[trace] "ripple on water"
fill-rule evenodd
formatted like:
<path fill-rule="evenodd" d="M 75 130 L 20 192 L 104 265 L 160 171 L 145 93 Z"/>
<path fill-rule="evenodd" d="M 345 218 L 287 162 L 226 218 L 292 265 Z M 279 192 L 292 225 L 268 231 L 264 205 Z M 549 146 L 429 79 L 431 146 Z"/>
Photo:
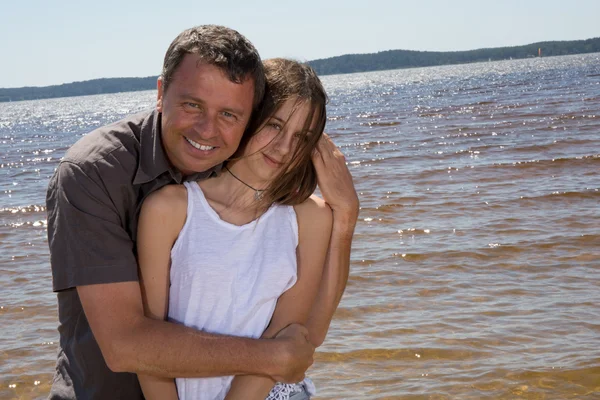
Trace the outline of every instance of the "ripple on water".
<path fill-rule="evenodd" d="M 309 373 L 319 388 L 319 399 L 556 399 L 600 397 L 598 326 L 600 237 L 597 228 L 600 181 L 598 177 L 600 114 L 600 64 L 596 55 L 491 62 L 322 77 L 330 97 L 327 130 L 344 152 L 360 197 L 362 210 L 354 238 L 350 280 L 326 341 Z M 0 343 L 0 398 L 43 398 L 48 393 L 56 354 L 56 298 L 52 292 L 46 237 L 45 192 L 49 178 L 68 147 L 87 132 L 132 112 L 152 107 L 155 91 L 0 104 L 0 323 L 4 339 Z"/>

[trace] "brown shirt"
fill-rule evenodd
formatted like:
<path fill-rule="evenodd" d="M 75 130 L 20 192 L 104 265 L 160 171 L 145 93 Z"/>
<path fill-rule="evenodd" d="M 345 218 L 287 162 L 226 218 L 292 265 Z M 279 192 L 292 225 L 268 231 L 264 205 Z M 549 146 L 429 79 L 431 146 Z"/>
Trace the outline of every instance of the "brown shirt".
<path fill-rule="evenodd" d="M 60 345 L 50 399 L 143 399 L 136 374 L 114 373 L 108 369 L 89 326 L 76 290 L 75 286 L 138 280 L 135 241 L 139 212 L 143 201 L 147 195 L 168 184 L 208 177 L 217 172 L 220 167 L 184 178 L 181 173 L 170 166 L 161 143 L 160 114 L 155 111 L 135 115 L 111 125 L 102 127 L 83 137 L 68 150 L 50 181 L 47 194 L 48 234 L 54 290 L 58 298 Z"/>

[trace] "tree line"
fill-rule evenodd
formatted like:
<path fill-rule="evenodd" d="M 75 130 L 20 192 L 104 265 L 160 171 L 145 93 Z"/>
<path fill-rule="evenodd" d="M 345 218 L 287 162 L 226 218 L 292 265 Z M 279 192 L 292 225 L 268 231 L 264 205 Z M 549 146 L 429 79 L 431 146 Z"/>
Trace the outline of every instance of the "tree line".
<path fill-rule="evenodd" d="M 156 89 L 157 76 L 152 77 L 138 78 L 104 78 L 58 85 L 41 87 L 4 88 L 0 89 L 0 102 L 16 101 L 65 97 L 125 92 Z"/>
<path fill-rule="evenodd" d="M 351 54 L 316 60 L 309 62 L 319 75 L 338 74 L 395 69 L 469 63 L 477 62 L 538 57 L 541 50 L 541 56 L 556 56 L 600 52 L 600 37 L 586 40 L 570 41 L 556 41 L 540 42 L 521 46 L 479 49 L 475 50 L 444 52 L 397 50 L 391 50 L 368 54 Z"/>
<path fill-rule="evenodd" d="M 321 75 L 339 74 L 407 68 L 434 66 L 489 61 L 538 57 L 540 48 L 542 56 L 554 56 L 600 52 L 600 37 L 591 39 L 572 41 L 553 41 L 541 42 L 520 46 L 479 49 L 475 50 L 443 52 L 400 50 L 390 50 L 368 54 L 350 54 L 323 59 L 314 60 L 307 62 Z M 141 78 L 107 78 L 43 87 L 0 88 L 0 102 L 41 99 L 111 93 L 147 90 L 155 89 L 157 76 Z"/>

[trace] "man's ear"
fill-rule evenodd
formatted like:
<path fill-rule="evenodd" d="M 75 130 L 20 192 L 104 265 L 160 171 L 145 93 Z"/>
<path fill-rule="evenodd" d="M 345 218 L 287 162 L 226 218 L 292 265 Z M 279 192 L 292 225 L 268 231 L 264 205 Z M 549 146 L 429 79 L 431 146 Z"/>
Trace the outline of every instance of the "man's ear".
<path fill-rule="evenodd" d="M 163 79 L 160 75 L 157 80 L 157 97 L 156 110 L 161 113 L 162 113 L 163 109 L 163 97 L 164 93 L 163 88 Z"/>

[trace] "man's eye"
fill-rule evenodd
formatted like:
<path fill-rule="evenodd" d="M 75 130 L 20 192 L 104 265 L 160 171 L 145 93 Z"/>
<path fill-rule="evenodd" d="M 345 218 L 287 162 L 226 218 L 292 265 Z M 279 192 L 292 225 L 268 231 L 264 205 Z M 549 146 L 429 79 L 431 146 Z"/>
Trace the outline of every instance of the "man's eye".
<path fill-rule="evenodd" d="M 223 114 L 222 115 L 226 117 L 227 118 L 235 118 L 237 117 L 233 114 L 229 112 L 225 111 L 221 113 Z"/>
<path fill-rule="evenodd" d="M 185 106 L 190 108 L 194 108 L 198 109 L 199 107 L 199 105 L 195 103 L 187 102 L 184 103 Z"/>

